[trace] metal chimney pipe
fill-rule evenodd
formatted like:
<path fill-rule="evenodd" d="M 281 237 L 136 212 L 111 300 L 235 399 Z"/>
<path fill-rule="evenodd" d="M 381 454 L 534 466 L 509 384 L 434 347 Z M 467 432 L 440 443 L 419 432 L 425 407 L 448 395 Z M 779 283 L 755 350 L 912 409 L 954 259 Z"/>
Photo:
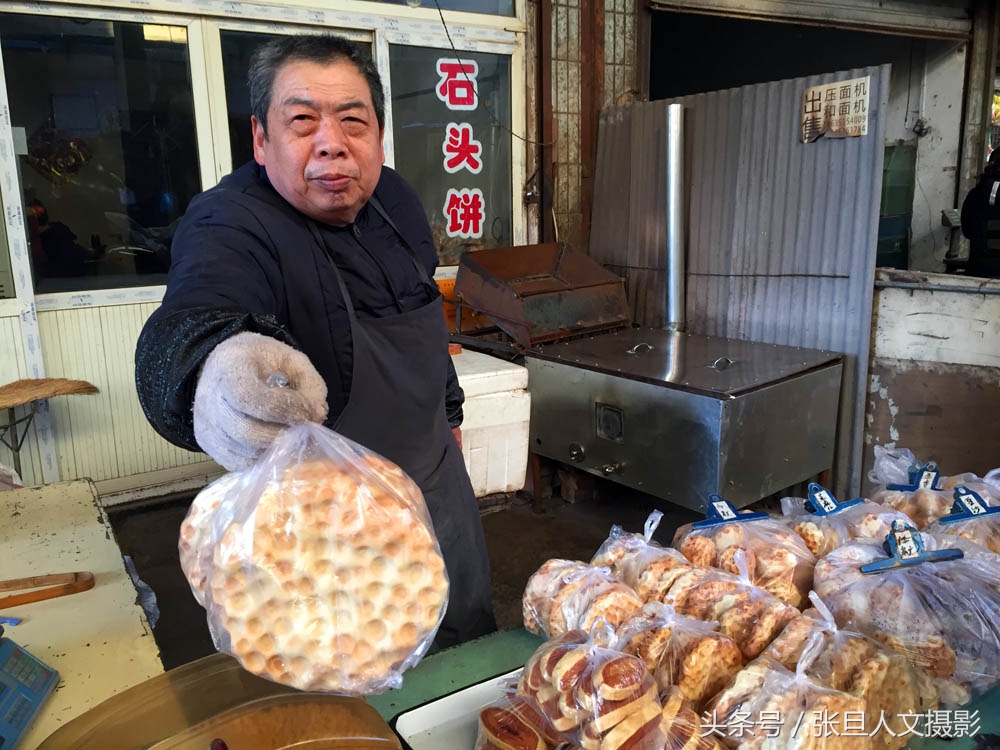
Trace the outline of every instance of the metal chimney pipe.
<path fill-rule="evenodd" d="M 685 221 L 683 119 L 683 106 L 679 104 L 669 104 L 666 110 L 666 178 L 666 210 L 667 214 L 666 235 L 667 252 L 666 305 L 665 330 L 684 331 L 686 327 L 685 290 L 686 273 L 685 244 L 686 230 Z"/>

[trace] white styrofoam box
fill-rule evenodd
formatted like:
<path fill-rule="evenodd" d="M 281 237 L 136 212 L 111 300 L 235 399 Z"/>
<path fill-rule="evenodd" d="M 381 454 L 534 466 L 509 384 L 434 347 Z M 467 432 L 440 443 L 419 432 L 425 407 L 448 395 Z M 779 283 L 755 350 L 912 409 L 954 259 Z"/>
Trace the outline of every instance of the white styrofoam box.
<path fill-rule="evenodd" d="M 530 398 L 527 388 L 528 376 L 526 368 L 494 357 L 476 352 L 464 351 L 453 357 L 460 384 L 465 392 L 464 419 L 462 426 L 463 456 L 477 497 L 523 489 L 528 458 Z"/>
<path fill-rule="evenodd" d="M 525 367 L 482 353 L 465 350 L 452 357 L 459 380 L 467 399 L 482 395 L 507 391 L 526 390 L 528 383 L 528 371 Z"/>

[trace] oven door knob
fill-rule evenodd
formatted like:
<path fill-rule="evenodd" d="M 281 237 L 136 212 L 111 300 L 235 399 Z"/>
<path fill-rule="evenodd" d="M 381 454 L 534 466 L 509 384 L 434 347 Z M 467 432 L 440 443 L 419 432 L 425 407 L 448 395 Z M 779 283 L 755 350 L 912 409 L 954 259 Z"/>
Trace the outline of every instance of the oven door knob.
<path fill-rule="evenodd" d="M 571 443 L 569 446 L 569 456 L 572 461 L 577 462 L 582 462 L 585 458 L 585 451 L 582 445 L 578 443 Z"/>

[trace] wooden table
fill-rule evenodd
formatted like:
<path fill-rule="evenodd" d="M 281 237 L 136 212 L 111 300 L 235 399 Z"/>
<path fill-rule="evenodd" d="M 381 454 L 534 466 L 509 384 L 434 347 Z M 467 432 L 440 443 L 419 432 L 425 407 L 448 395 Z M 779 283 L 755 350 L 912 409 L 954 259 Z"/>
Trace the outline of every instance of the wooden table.
<path fill-rule="evenodd" d="M 93 590 L 2 610 L 0 616 L 23 618 L 21 624 L 6 628 L 5 635 L 60 672 L 60 683 L 43 706 L 19 747 L 31 750 L 60 725 L 119 692 L 164 671 L 158 650 L 143 609 L 136 603 L 137 592 L 125 568 L 122 556 L 93 484 L 85 480 L 0 492 L 0 580 L 60 572 L 89 571 L 96 577 Z"/>
<path fill-rule="evenodd" d="M 22 379 L 0 386 L 0 411 L 5 411 L 7 415 L 7 423 L 0 423 L 0 441 L 11 450 L 15 473 L 21 475 L 20 451 L 35 413 L 35 402 L 63 395 L 88 395 L 98 393 L 97 387 L 86 381 L 61 378 L 42 378 L 38 379 Z M 15 408 L 28 406 L 27 414 L 17 418 Z M 19 436 L 18 425 L 22 425 Z"/>

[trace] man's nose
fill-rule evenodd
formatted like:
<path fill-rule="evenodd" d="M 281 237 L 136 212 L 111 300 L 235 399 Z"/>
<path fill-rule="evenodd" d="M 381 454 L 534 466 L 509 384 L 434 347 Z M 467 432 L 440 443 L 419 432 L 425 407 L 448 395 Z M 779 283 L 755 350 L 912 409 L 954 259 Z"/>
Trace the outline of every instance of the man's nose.
<path fill-rule="evenodd" d="M 346 141 L 343 130 L 337 118 L 325 117 L 321 119 L 314 141 L 314 150 L 317 157 L 324 158 L 334 158 L 346 154 Z"/>

